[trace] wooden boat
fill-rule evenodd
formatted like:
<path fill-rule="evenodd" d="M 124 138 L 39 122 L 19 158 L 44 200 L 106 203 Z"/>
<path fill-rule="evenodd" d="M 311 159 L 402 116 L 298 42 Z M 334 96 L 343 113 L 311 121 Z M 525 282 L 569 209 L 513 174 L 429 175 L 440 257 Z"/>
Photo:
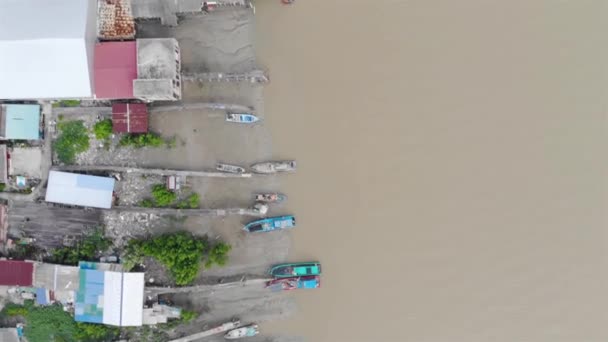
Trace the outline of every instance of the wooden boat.
<path fill-rule="evenodd" d="M 299 263 L 289 263 L 279 264 L 274 266 L 269 270 L 269 274 L 276 278 L 302 277 L 303 276 L 317 276 L 321 274 L 321 264 L 318 262 L 301 262 Z"/>
<path fill-rule="evenodd" d="M 320 287 L 320 276 L 305 276 L 301 277 L 278 278 L 267 282 L 266 287 L 274 291 L 287 291 L 297 289 L 314 289 Z"/>
<path fill-rule="evenodd" d="M 232 173 L 245 173 L 246 170 L 242 167 L 234 165 L 227 164 L 221 163 L 217 163 L 216 168 L 218 171 Z"/>
<path fill-rule="evenodd" d="M 275 230 L 286 229 L 295 227 L 295 217 L 290 215 L 285 216 L 273 217 L 253 221 L 245 225 L 243 229 L 249 232 L 267 232 Z"/>
<path fill-rule="evenodd" d="M 258 173 L 263 173 L 267 174 L 281 172 L 290 172 L 295 171 L 296 167 L 296 161 L 292 160 L 285 161 L 273 161 L 258 163 L 251 166 L 254 171 Z"/>
<path fill-rule="evenodd" d="M 258 324 L 251 324 L 249 325 L 243 326 L 236 329 L 231 330 L 227 332 L 224 336 L 225 339 L 237 339 L 247 337 L 251 337 L 256 335 L 259 334 Z"/>
<path fill-rule="evenodd" d="M 285 201 L 287 198 L 287 196 L 279 193 L 256 193 L 254 199 L 255 197 L 255 201 L 259 202 L 272 203 L 277 203 Z"/>
<path fill-rule="evenodd" d="M 226 116 L 226 121 L 230 122 L 241 123 L 254 123 L 260 120 L 258 117 L 252 114 L 246 113 L 227 113 Z"/>

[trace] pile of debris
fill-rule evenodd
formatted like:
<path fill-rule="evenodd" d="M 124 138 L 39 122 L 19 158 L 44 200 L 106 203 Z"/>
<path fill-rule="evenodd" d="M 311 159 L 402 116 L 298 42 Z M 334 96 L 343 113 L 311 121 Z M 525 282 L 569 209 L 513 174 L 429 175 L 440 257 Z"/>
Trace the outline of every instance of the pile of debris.
<path fill-rule="evenodd" d="M 130 0 L 104 0 L 99 1 L 98 16 L 98 37 L 102 40 L 115 40 L 134 39 L 136 31 L 134 18 L 131 12 L 131 5 Z"/>

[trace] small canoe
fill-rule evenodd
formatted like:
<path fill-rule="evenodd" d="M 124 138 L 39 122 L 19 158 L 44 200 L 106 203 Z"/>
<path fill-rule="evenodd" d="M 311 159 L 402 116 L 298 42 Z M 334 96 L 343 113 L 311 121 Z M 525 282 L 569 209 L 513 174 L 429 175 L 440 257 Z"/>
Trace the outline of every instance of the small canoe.
<path fill-rule="evenodd" d="M 295 227 L 295 223 L 296 221 L 294 216 L 289 215 L 285 216 L 272 217 L 253 221 L 247 224 L 243 228 L 244 230 L 250 232 L 267 232 L 271 231 L 291 228 Z"/>
<path fill-rule="evenodd" d="M 258 117 L 252 114 L 244 113 L 230 113 L 226 114 L 226 122 L 245 123 L 254 123 L 260 120 Z"/>
<path fill-rule="evenodd" d="M 245 173 L 246 170 L 242 167 L 234 165 L 227 164 L 221 163 L 217 163 L 216 168 L 218 171 L 230 173 Z"/>
<path fill-rule="evenodd" d="M 287 196 L 279 193 L 258 193 L 254 195 L 255 201 L 259 202 L 270 203 L 277 203 L 285 201 L 287 198 Z"/>
<path fill-rule="evenodd" d="M 225 339 L 237 339 L 247 337 L 251 337 L 256 335 L 259 334 L 258 324 L 251 324 L 249 325 L 240 327 L 229 331 L 224 335 Z"/>
<path fill-rule="evenodd" d="M 314 289 L 320 287 L 320 276 L 306 276 L 302 277 L 277 278 L 267 282 L 266 287 L 274 291 L 287 291 L 297 289 Z"/>
<path fill-rule="evenodd" d="M 258 173 L 263 173 L 267 174 L 281 172 L 291 172 L 296 170 L 296 161 L 292 160 L 288 160 L 286 161 L 273 161 L 258 163 L 251 166 L 254 171 Z"/>
<path fill-rule="evenodd" d="M 317 276 L 321 274 L 321 264 L 318 262 L 301 262 L 299 263 L 289 263 L 279 264 L 274 266 L 269 270 L 269 274 L 276 278 L 302 277 L 303 276 Z"/>

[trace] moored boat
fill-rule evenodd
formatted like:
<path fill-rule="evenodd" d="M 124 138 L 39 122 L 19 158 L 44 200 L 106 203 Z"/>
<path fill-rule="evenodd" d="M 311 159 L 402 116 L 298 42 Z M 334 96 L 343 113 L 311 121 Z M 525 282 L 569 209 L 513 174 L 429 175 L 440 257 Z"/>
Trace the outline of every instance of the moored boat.
<path fill-rule="evenodd" d="M 260 120 L 258 117 L 252 114 L 246 113 L 227 113 L 226 116 L 226 121 L 230 122 L 241 123 L 254 123 Z"/>
<path fill-rule="evenodd" d="M 246 170 L 242 167 L 234 165 L 221 163 L 216 163 L 216 168 L 218 171 L 232 173 L 245 173 Z"/>
<path fill-rule="evenodd" d="M 317 276 L 321 274 L 321 264 L 318 262 L 300 262 L 298 263 L 290 263 L 278 264 L 274 266 L 269 270 L 269 274 L 277 278 L 301 277 L 304 276 Z"/>
<path fill-rule="evenodd" d="M 277 193 L 256 193 L 254 199 L 255 197 L 255 201 L 269 203 L 277 203 L 285 201 L 287 198 L 287 196 L 283 194 Z"/>
<path fill-rule="evenodd" d="M 266 283 L 266 287 L 271 289 L 275 291 L 287 291 L 297 289 L 314 289 L 320 287 L 320 276 L 304 276 L 302 277 L 276 278 Z"/>
<path fill-rule="evenodd" d="M 258 173 L 263 173 L 270 174 L 268 173 L 286 172 L 290 172 L 295 171 L 296 167 L 296 161 L 292 160 L 288 160 L 284 161 L 271 161 L 259 163 L 252 165 L 251 168 L 254 171 Z"/>
<path fill-rule="evenodd" d="M 243 326 L 236 329 L 230 330 L 223 336 L 227 339 L 237 339 L 245 337 L 251 337 L 257 335 L 259 332 L 258 325 L 256 324 L 252 324 L 244 326 Z"/>
<path fill-rule="evenodd" d="M 295 217 L 290 215 L 285 216 L 272 217 L 253 221 L 245 225 L 243 229 L 249 232 L 266 232 L 275 230 L 286 229 L 295 227 Z"/>

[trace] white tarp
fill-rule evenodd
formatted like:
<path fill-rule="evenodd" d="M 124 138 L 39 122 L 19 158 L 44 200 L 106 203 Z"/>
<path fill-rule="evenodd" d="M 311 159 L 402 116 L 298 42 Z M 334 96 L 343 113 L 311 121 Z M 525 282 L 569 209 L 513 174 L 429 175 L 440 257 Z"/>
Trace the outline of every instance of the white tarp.
<path fill-rule="evenodd" d="M 96 33 L 96 0 L 0 0 L 0 80 L 0 99 L 90 98 L 93 94 L 92 83 L 93 56 Z"/>

